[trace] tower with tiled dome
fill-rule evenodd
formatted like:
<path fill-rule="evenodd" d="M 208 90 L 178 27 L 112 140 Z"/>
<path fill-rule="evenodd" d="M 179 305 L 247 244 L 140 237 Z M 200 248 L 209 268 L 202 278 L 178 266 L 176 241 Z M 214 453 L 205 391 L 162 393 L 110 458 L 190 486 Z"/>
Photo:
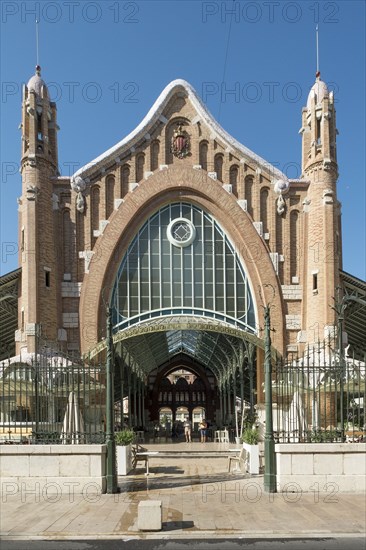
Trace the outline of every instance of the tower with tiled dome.
<path fill-rule="evenodd" d="M 17 343 L 20 349 L 25 347 L 30 352 L 36 351 L 36 333 L 40 326 L 50 341 L 57 341 L 57 288 L 58 284 L 57 263 L 57 241 L 54 224 L 53 207 L 53 183 L 58 175 L 57 132 L 57 117 L 56 104 L 50 100 L 47 87 L 41 76 L 41 68 L 37 64 L 35 73 L 23 89 L 21 133 L 22 131 L 21 154 L 22 196 L 18 199 L 19 207 L 19 263 L 22 268 L 21 285 L 21 294 L 19 306 L 19 328 L 16 334 Z"/>
<path fill-rule="evenodd" d="M 341 267 L 341 234 L 340 205 L 337 199 L 336 183 L 338 175 L 336 137 L 336 115 L 333 92 L 328 90 L 326 83 L 321 80 L 319 70 L 316 74 L 316 80 L 309 93 L 306 106 L 302 114 L 302 166 L 303 178 L 310 182 L 304 208 L 304 229 L 307 235 L 303 261 L 304 281 L 304 304 L 302 325 L 307 328 L 303 339 L 310 343 L 315 340 L 321 340 L 334 332 L 335 313 L 332 307 L 340 283 L 339 274 Z"/>

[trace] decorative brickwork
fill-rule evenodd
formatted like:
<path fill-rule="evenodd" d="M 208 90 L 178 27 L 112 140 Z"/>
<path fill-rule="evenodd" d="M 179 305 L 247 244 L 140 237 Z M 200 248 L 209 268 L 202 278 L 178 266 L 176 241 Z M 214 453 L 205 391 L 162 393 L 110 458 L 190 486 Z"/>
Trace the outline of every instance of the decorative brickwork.
<path fill-rule="evenodd" d="M 17 332 L 17 351 L 26 346 L 30 352 L 35 349 L 35 334 L 24 331 L 24 326 L 41 325 L 43 339 L 55 342 L 67 341 L 67 348 L 86 352 L 104 336 L 105 317 L 101 292 L 110 293 L 119 264 L 131 240 L 147 218 L 170 201 L 188 201 L 204 209 L 216 219 L 238 251 L 249 278 L 260 328 L 263 324 L 261 301 L 271 300 L 274 288 L 272 323 L 274 327 L 273 344 L 280 352 L 297 342 L 303 348 L 327 326 L 334 326 L 334 311 L 329 307 L 339 281 L 341 241 L 339 211 L 336 194 L 335 108 L 332 95 L 326 94 L 318 106 L 312 97 L 303 113 L 303 178 L 289 182 L 286 176 L 226 134 L 206 110 L 189 84 L 177 80 L 166 88 L 143 123 L 124 140 L 79 171 L 70 179 L 57 176 L 57 133 L 56 108 L 46 94 L 39 98 L 36 91 L 25 88 L 22 125 L 22 196 L 19 202 L 19 223 L 24 239 L 20 255 L 23 282 L 18 307 L 26 312 Z M 315 135 L 315 118 L 323 116 L 321 141 Z M 37 106 L 42 105 L 43 113 L 50 113 L 51 124 L 47 124 L 45 115 L 35 116 Z"/>

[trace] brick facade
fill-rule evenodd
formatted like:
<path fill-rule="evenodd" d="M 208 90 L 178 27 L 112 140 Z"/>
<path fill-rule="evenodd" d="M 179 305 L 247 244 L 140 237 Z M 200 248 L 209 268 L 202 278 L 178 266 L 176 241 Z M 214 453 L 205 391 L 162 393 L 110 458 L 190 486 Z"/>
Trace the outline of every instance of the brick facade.
<path fill-rule="evenodd" d="M 300 349 L 322 337 L 334 323 L 334 311 L 329 307 L 338 284 L 341 259 L 340 209 L 336 196 L 337 171 L 335 137 L 335 112 L 332 94 L 326 93 L 321 99 L 312 92 L 302 116 L 303 174 L 301 180 L 289 181 L 274 168 L 236 142 L 214 122 L 188 84 L 181 81 L 173 82 L 162 95 L 154 113 L 141 129 L 70 178 L 60 177 L 57 172 L 57 133 L 56 106 L 49 101 L 46 86 L 39 81 L 25 88 L 22 128 L 22 170 L 23 188 L 19 206 L 20 263 L 22 267 L 22 282 L 19 303 L 19 329 L 17 333 L 17 350 L 35 351 L 35 337 L 26 326 L 41 325 L 43 339 L 66 351 L 75 350 L 85 353 L 96 345 L 104 335 L 105 318 L 101 291 L 110 292 L 118 267 L 130 241 L 144 221 L 161 206 L 175 200 L 189 201 L 203 208 L 215 218 L 239 251 L 255 298 L 259 325 L 263 327 L 261 301 L 273 300 L 272 323 L 276 330 L 272 343 L 281 354 L 287 349 Z M 180 159 L 171 152 L 172 136 L 180 123 L 190 139 L 189 155 Z"/>

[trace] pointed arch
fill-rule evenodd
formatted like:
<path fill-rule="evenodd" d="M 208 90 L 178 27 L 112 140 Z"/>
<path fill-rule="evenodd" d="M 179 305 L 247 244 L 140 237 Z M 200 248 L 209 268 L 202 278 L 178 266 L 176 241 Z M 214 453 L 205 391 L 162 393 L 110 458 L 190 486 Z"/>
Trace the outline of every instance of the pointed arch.
<path fill-rule="evenodd" d="M 106 179 L 106 193 L 105 204 L 106 210 L 105 215 L 107 220 L 108 219 L 112 213 L 114 209 L 114 203 L 115 183 L 115 179 L 114 175 L 109 175 Z"/>
<path fill-rule="evenodd" d="M 113 289 L 112 305 L 115 331 L 155 316 L 158 311 L 160 316 L 173 315 L 198 316 L 225 320 L 229 324 L 243 327 L 246 331 L 254 333 L 256 329 L 254 302 L 243 262 L 238 256 L 232 243 L 218 223 L 205 211 L 189 202 L 173 202 L 159 209 L 144 223 L 132 240 L 120 264 Z"/>
<path fill-rule="evenodd" d="M 135 159 L 136 165 L 136 181 L 139 182 L 143 180 L 144 174 L 145 157 L 144 153 L 139 153 L 136 157 L 136 161 Z"/>
<path fill-rule="evenodd" d="M 201 165 L 202 169 L 207 171 L 208 169 L 208 141 L 204 140 L 200 142 L 199 151 L 199 164 Z"/>
<path fill-rule="evenodd" d="M 254 177 L 250 175 L 249 175 L 245 177 L 244 186 L 245 195 L 245 199 L 247 202 L 247 211 L 250 216 L 253 217 L 253 193 Z"/>
<path fill-rule="evenodd" d="M 153 171 L 157 170 L 159 166 L 159 162 L 160 144 L 158 140 L 156 140 L 152 143 L 151 148 L 151 163 L 150 167 L 151 171 Z"/>
<path fill-rule="evenodd" d="M 122 166 L 121 171 L 121 197 L 123 198 L 128 194 L 129 190 L 130 170 L 130 168 L 128 164 L 126 164 Z"/>
<path fill-rule="evenodd" d="M 224 158 L 223 154 L 219 153 L 215 155 L 214 160 L 214 171 L 216 172 L 217 176 L 217 180 L 223 182 L 223 172 Z"/>
<path fill-rule="evenodd" d="M 298 226 L 299 212 L 296 210 L 292 210 L 290 213 L 290 285 L 293 281 L 294 283 L 293 278 L 298 278 L 299 274 L 299 254 L 298 245 L 299 241 Z"/>
<path fill-rule="evenodd" d="M 99 186 L 93 186 L 91 194 L 91 242 L 95 243 L 94 231 L 99 231 L 100 213 L 100 190 Z"/>
<path fill-rule="evenodd" d="M 263 226 L 263 232 L 264 234 L 269 232 L 269 222 L 268 217 L 269 213 L 268 208 L 269 193 L 269 189 L 267 187 L 263 187 L 260 192 L 260 221 L 262 222 Z"/>
<path fill-rule="evenodd" d="M 233 165 L 230 167 L 229 178 L 229 183 L 231 184 L 232 188 L 232 192 L 234 196 L 238 198 L 238 184 L 239 172 L 239 168 L 237 165 Z"/>
<path fill-rule="evenodd" d="M 281 288 L 265 244 L 254 227 L 251 219 L 238 204 L 234 197 L 230 195 L 216 182 L 206 175 L 204 171 L 198 171 L 186 165 L 182 165 L 158 172 L 149 177 L 148 185 L 141 186 L 126 197 L 123 205 L 118 209 L 96 243 L 95 252 L 89 264 L 89 273 L 85 275 L 80 298 L 80 325 L 88 328 L 81 336 L 81 348 L 84 353 L 101 341 L 105 326 L 105 311 L 102 300 L 102 291 L 111 297 L 113 286 L 119 265 L 131 242 L 141 226 L 141 220 L 147 220 L 152 213 L 163 206 L 178 199 L 182 201 L 188 201 L 207 211 L 224 229 L 245 264 L 255 304 L 271 301 L 273 305 L 271 322 L 276 328 L 273 344 L 281 354 L 284 349 L 285 334 L 284 315 L 281 299 Z M 263 326 L 262 309 L 255 305 L 259 325 Z M 98 314 L 94 307 L 98 303 Z"/>

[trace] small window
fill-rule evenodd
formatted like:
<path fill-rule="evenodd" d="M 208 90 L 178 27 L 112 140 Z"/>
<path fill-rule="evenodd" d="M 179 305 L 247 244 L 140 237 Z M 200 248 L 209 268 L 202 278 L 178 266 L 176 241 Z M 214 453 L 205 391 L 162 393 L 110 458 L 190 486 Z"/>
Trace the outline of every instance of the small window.
<path fill-rule="evenodd" d="M 317 119 L 316 124 L 316 137 L 317 145 L 321 145 L 321 120 L 319 119 Z"/>
<path fill-rule="evenodd" d="M 50 271 L 46 270 L 45 273 L 45 284 L 46 288 L 50 288 Z"/>
<path fill-rule="evenodd" d="M 313 274 L 313 293 L 317 293 L 318 291 L 318 276 L 317 274 Z"/>

